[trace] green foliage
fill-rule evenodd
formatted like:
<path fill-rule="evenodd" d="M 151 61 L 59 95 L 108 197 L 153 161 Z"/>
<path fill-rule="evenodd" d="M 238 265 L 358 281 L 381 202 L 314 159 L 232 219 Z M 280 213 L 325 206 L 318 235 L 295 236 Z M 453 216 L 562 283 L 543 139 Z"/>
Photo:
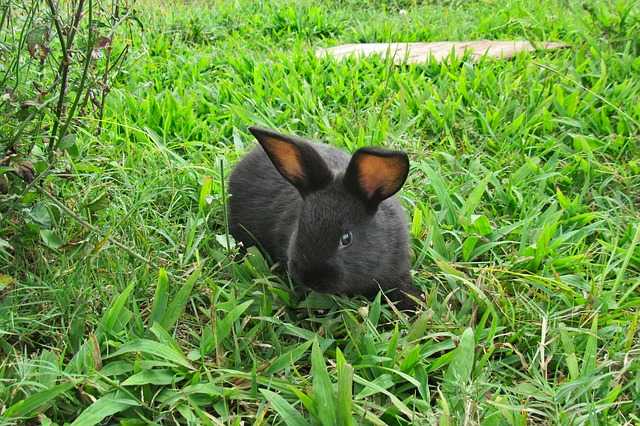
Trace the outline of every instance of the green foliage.
<path fill-rule="evenodd" d="M 116 43 L 133 45 L 109 91 L 99 136 L 91 126 L 70 127 L 75 138 L 59 139 L 66 150 L 44 184 L 76 217 L 48 198 L 27 194 L 0 215 L 0 423 L 159 424 L 451 424 L 514 425 L 537 424 L 629 424 L 640 421 L 640 313 L 640 114 L 639 7 L 632 0 L 565 1 L 408 1 L 242 2 L 168 4 L 145 2 L 138 15 L 146 30 Z M 233 241 L 225 236 L 225 179 L 236 160 L 255 144 L 245 128 L 254 122 L 326 141 L 350 151 L 364 145 L 383 145 L 407 150 L 413 166 L 401 198 L 410 217 L 415 284 L 425 292 L 424 308 L 414 318 L 395 313 L 378 298 L 371 302 L 312 294 L 301 299 L 255 250 L 237 260 Z M 339 62 L 315 59 L 313 48 L 347 42 L 481 39 L 561 40 L 571 44 L 569 50 L 520 55 L 509 61 L 451 59 L 441 64 L 394 66 L 380 59 Z M 13 43 L 3 17 L 1 54 Z M 19 121 L 1 121 L 0 127 L 18 132 Z"/>
<path fill-rule="evenodd" d="M 133 12 L 123 0 L 100 2 L 93 0 L 78 0 L 64 3 L 51 0 L 2 0 L 0 7 L 0 233 L 24 241 L 29 245 L 40 242 L 55 251 L 69 243 L 60 237 L 58 218 L 50 205 L 40 200 L 38 189 L 41 185 L 53 185 L 57 176 L 66 174 L 80 155 L 78 144 L 80 139 L 88 134 L 100 132 L 106 99 L 112 80 L 121 68 L 131 42 L 122 42 L 126 29 L 131 30 Z M 12 246 L 5 242 L 0 247 L 0 261 L 12 259 Z M 100 208 L 99 199 L 95 199 L 88 208 L 94 211 Z M 27 220 L 14 221 L 16 216 L 28 216 Z"/>

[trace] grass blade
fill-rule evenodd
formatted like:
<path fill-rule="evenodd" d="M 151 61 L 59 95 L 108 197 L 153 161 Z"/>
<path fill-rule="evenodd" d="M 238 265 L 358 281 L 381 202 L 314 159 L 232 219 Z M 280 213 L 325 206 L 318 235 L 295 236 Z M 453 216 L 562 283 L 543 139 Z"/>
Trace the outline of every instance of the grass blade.
<path fill-rule="evenodd" d="M 163 317 L 161 324 L 164 329 L 171 332 L 177 321 L 182 314 L 191 294 L 193 288 L 200 275 L 200 270 L 198 267 L 191 275 L 177 293 L 172 301 L 169 305 Z"/>
<path fill-rule="evenodd" d="M 310 340 L 301 344 L 281 355 L 272 363 L 266 371 L 266 374 L 272 375 L 278 372 L 283 369 L 287 366 L 294 365 L 307 351 L 314 341 Z"/>
<path fill-rule="evenodd" d="M 459 401 L 459 388 L 469 382 L 473 368 L 475 353 L 475 340 L 472 328 L 467 328 L 463 333 L 457 348 L 454 350 L 454 354 L 445 373 L 444 380 L 444 384 L 443 389 L 451 402 Z"/>
<path fill-rule="evenodd" d="M 319 415 L 322 425 L 327 426 L 336 426 L 336 409 L 334 400 L 333 387 L 326 366 L 322 352 L 316 339 L 312 347 L 312 354 L 311 358 L 313 383 L 313 394 L 317 412 Z"/>
<path fill-rule="evenodd" d="M 422 170 L 426 173 L 432 187 L 436 193 L 437 197 L 440 202 L 444 212 L 447 224 L 452 225 L 457 223 L 456 216 L 457 218 L 458 208 L 454 203 L 450 195 L 446 184 L 442 177 L 434 171 L 432 167 L 426 163 L 422 163 L 421 166 Z"/>
<path fill-rule="evenodd" d="M 121 323 L 122 313 L 124 306 L 128 300 L 131 293 L 134 287 L 134 283 L 132 281 L 113 302 L 103 317 L 96 333 L 100 338 L 102 333 L 108 333 L 113 334 L 119 331 L 117 324 Z"/>
<path fill-rule="evenodd" d="M 464 219 L 468 219 L 473 213 L 477 206 L 479 205 L 486 190 L 488 183 L 492 176 L 492 174 L 488 174 L 472 191 L 465 202 L 461 213 Z"/>
<path fill-rule="evenodd" d="M 261 389 L 260 391 L 268 402 L 272 405 L 274 409 L 282 419 L 287 426 L 307 426 L 309 424 L 299 412 L 281 396 L 275 393 L 265 389 Z"/>
<path fill-rule="evenodd" d="M 169 281 L 167 272 L 164 268 L 160 268 L 152 307 L 149 319 L 149 324 L 153 325 L 156 321 L 162 323 L 167 308 L 168 294 L 168 289 Z"/>
<path fill-rule="evenodd" d="M 386 389 L 394 384 L 392 383 L 389 385 L 384 387 L 379 385 L 376 381 L 369 381 L 357 375 L 354 375 L 354 381 L 364 386 L 369 389 L 368 394 L 372 394 L 381 393 L 388 397 L 393 405 L 401 412 L 407 417 L 412 418 L 414 412 L 408 408 L 401 400 L 390 391 Z M 361 391 L 357 397 L 356 395 L 356 399 L 359 399 L 363 392 Z M 390 375 L 384 375 L 386 376 L 390 379 Z"/>
<path fill-rule="evenodd" d="M 577 357 L 575 353 L 575 347 L 572 338 L 564 327 L 563 324 L 560 329 L 560 336 L 565 356 L 570 378 L 574 380 L 578 379 L 580 375 L 579 370 Z"/>
<path fill-rule="evenodd" d="M 97 400 L 80 414 L 71 424 L 71 426 L 90 426 L 95 425 L 101 422 L 106 418 L 131 407 L 139 406 L 140 404 L 136 400 L 116 398 L 114 395 L 107 395 Z"/>
<path fill-rule="evenodd" d="M 343 426 L 350 426 L 354 424 L 352 414 L 353 388 L 353 376 L 354 370 L 352 366 L 347 363 L 341 351 L 337 348 L 336 352 L 337 372 L 338 379 L 337 424 Z"/>
<path fill-rule="evenodd" d="M 585 348 L 582 366 L 582 375 L 587 375 L 596 370 L 597 341 L 598 321 L 598 314 L 596 313 L 593 318 L 592 323 L 591 330 L 588 336 Z"/>
<path fill-rule="evenodd" d="M 121 383 L 122 386 L 129 386 L 150 384 L 159 385 L 167 385 L 176 383 L 183 379 L 182 377 L 178 376 L 172 371 L 168 369 L 154 369 L 152 370 L 145 370 L 131 376 Z"/>
<path fill-rule="evenodd" d="M 253 302 L 251 301 L 247 301 L 233 308 L 232 310 L 225 314 L 224 318 L 218 321 L 216 325 L 216 338 L 218 343 L 222 342 L 230 333 L 234 322 L 239 319 L 244 312 Z"/>
<path fill-rule="evenodd" d="M 123 345 L 114 353 L 107 358 L 110 358 L 129 353 L 134 353 L 138 352 L 152 355 L 188 369 L 194 369 L 184 355 L 177 351 L 173 348 L 165 344 L 146 339 L 139 339 Z"/>
<path fill-rule="evenodd" d="M 55 386 L 49 389 L 37 393 L 9 407 L 2 417 L 6 419 L 19 418 L 28 418 L 36 414 L 36 411 L 42 408 L 61 394 L 73 388 L 74 384 L 70 382 L 66 382 Z"/>

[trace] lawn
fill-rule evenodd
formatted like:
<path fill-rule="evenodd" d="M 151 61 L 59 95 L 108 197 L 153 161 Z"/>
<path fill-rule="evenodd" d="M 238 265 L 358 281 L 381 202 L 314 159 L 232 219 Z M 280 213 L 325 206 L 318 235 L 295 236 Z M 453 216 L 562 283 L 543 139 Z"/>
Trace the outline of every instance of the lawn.
<path fill-rule="evenodd" d="M 24 200 L 20 209 L 0 209 L 0 238 L 11 245 L 0 258 L 0 423 L 44 424 L 164 424 L 409 425 L 640 424 L 640 7 L 635 0 L 485 0 L 276 2 L 239 0 L 177 3 L 139 2 L 136 13 L 144 29 L 123 34 L 117 43 L 133 45 L 107 97 L 101 133 L 88 125 L 77 130 L 77 153 L 65 154 L 36 197 Z M 240 261 L 225 233 L 226 179 L 236 161 L 256 143 L 246 128 L 254 123 L 326 142 L 349 151 L 369 144 L 407 151 L 412 167 L 401 197 L 410 220 L 414 282 L 426 295 L 422 309 L 414 316 L 399 314 L 379 297 L 373 301 L 317 295 L 301 298 L 286 277 L 274 273 L 256 250 Z M 570 48 L 473 63 L 461 58 L 398 67 L 382 59 L 339 62 L 315 58 L 314 48 L 357 42 L 466 40 L 472 39 L 518 39 L 564 41 Z"/>

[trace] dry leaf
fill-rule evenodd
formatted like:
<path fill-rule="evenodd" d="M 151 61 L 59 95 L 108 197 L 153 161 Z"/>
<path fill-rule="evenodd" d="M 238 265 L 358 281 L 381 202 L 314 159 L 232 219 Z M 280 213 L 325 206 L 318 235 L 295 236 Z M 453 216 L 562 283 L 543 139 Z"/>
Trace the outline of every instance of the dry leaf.
<path fill-rule="evenodd" d="M 30 183 L 34 180 L 35 176 L 34 169 L 32 163 L 28 161 L 25 161 L 17 165 L 14 169 L 15 174 L 22 178 L 25 182 Z"/>
<path fill-rule="evenodd" d="M 104 50 L 110 51 L 112 40 L 110 37 L 100 37 L 97 41 L 92 51 L 91 55 L 93 59 L 97 59 L 101 57 L 102 53 L 101 51 Z"/>
<path fill-rule="evenodd" d="M 28 33 L 27 38 L 27 48 L 31 57 L 40 59 L 40 63 L 44 63 L 44 61 L 47 57 L 50 51 L 49 47 L 47 46 L 49 38 L 49 32 L 48 28 L 44 27 L 37 27 Z"/>
<path fill-rule="evenodd" d="M 425 63 L 430 56 L 437 61 L 441 61 L 448 57 L 453 51 L 456 57 L 462 57 L 467 50 L 474 61 L 484 56 L 505 59 L 515 56 L 518 52 L 555 49 L 567 47 L 565 43 L 551 42 L 545 42 L 535 46 L 527 41 L 502 41 L 481 40 L 477 41 L 455 42 L 448 41 L 425 43 L 380 43 L 346 44 L 328 48 L 322 48 L 315 51 L 318 57 L 332 56 L 340 60 L 350 56 L 359 57 L 377 55 L 385 57 L 392 56 L 393 62 L 397 64 L 408 63 Z"/>

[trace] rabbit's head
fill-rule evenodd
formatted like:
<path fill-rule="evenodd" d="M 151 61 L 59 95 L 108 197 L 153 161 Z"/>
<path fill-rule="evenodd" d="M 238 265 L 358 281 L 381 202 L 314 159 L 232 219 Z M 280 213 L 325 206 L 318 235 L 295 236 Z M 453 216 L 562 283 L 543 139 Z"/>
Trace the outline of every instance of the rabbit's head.
<path fill-rule="evenodd" d="M 282 135 L 269 130 L 252 127 L 251 131 L 258 140 L 280 174 L 298 190 L 302 199 L 297 223 L 293 225 L 288 247 L 288 271 L 294 282 L 299 283 L 316 291 L 330 293 L 373 295 L 380 289 L 388 290 L 395 289 L 414 294 L 409 272 L 408 230 L 403 210 L 393 196 L 404 185 L 409 169 L 409 161 L 405 153 L 374 148 L 362 148 L 355 152 L 349 160 L 347 156 L 295 137 Z"/>

